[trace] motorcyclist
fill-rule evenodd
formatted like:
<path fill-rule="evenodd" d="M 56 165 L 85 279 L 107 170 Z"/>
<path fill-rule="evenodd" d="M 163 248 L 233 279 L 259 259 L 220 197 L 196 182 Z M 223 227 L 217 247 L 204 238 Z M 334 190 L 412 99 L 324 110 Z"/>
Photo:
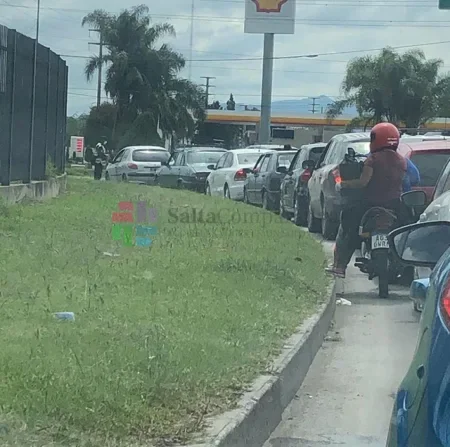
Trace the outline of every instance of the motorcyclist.
<path fill-rule="evenodd" d="M 341 189 L 358 189 L 365 188 L 363 203 L 359 203 L 354 206 L 342 211 L 340 225 L 336 241 L 333 266 L 327 267 L 326 271 L 340 277 L 345 277 L 345 272 L 354 252 L 360 246 L 359 227 L 362 218 L 366 211 L 375 206 L 390 209 L 399 214 L 403 213 L 400 199 L 403 189 L 403 183 L 407 170 L 407 159 L 396 152 L 400 141 L 400 135 L 397 127 L 390 123 L 384 122 L 374 126 L 370 135 L 370 154 L 365 160 L 360 178 L 353 180 L 343 181 L 339 184 Z"/>
<path fill-rule="evenodd" d="M 97 143 L 95 149 L 93 158 L 94 162 L 94 179 L 99 180 L 102 178 L 102 173 L 104 165 L 106 161 L 107 156 L 106 155 L 106 151 L 102 143 Z"/>

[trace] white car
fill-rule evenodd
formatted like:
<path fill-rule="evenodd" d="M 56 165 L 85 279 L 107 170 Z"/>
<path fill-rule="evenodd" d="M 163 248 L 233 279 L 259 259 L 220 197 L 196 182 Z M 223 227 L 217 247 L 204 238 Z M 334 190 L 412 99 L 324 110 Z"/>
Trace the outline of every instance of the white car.
<path fill-rule="evenodd" d="M 439 221 L 450 221 L 450 159 L 444 167 L 437 181 L 432 201 L 421 215 L 420 214 L 419 222 Z M 428 278 L 432 271 L 430 268 L 422 267 L 417 267 L 415 270 L 415 279 L 424 279 Z M 418 297 L 410 296 L 414 303 L 414 309 L 420 311 L 423 309 L 423 299 L 413 299 Z"/>
<path fill-rule="evenodd" d="M 219 159 L 213 170 L 206 179 L 206 195 L 217 196 L 228 198 L 235 200 L 243 200 L 244 196 L 244 183 L 247 176 L 244 169 L 253 168 L 261 154 L 269 152 L 271 149 L 267 147 L 261 148 L 251 147 L 247 148 L 230 150 Z"/>
<path fill-rule="evenodd" d="M 156 175 L 163 165 L 165 165 L 170 160 L 170 154 L 167 149 L 157 146 L 130 146 L 124 148 L 118 152 L 106 167 L 105 180 L 154 184 Z"/>

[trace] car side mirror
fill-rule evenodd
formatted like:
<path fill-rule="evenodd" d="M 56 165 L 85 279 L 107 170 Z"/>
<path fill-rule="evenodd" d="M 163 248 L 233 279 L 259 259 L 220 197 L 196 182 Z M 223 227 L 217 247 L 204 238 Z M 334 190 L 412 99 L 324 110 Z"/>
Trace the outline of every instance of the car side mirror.
<path fill-rule="evenodd" d="M 424 267 L 433 268 L 450 246 L 450 221 L 432 221 L 413 224 L 396 229 L 389 234 L 390 247 L 393 254 L 401 264 L 417 267 Z"/>
<path fill-rule="evenodd" d="M 286 174 L 288 172 L 288 168 L 285 166 L 278 166 L 276 170 L 276 172 L 282 174 Z"/>
<path fill-rule="evenodd" d="M 208 164 L 210 165 L 207 165 L 207 169 L 211 170 L 215 170 L 216 169 L 216 165 L 212 164 Z"/>
<path fill-rule="evenodd" d="M 418 190 L 414 190 L 402 194 L 401 199 L 401 200 L 407 207 L 411 208 L 418 207 L 422 207 L 426 205 L 426 194 L 424 191 Z"/>
<path fill-rule="evenodd" d="M 315 166 L 315 162 L 312 160 L 304 160 L 302 164 L 302 168 L 305 169 L 313 170 Z"/>
<path fill-rule="evenodd" d="M 243 168 L 243 172 L 247 175 L 253 172 L 253 169 L 249 168 Z"/>

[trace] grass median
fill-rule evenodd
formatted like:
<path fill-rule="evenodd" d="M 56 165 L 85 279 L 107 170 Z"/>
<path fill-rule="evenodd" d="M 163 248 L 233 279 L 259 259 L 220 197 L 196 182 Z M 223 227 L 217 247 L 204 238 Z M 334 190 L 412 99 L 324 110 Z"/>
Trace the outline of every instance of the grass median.
<path fill-rule="evenodd" d="M 283 342 L 323 299 L 327 281 L 323 273 L 324 257 L 320 244 L 304 232 L 273 214 L 238 203 L 187 192 L 128 184 L 115 184 L 70 178 L 66 195 L 48 202 L 0 208 L 0 233 L 2 249 L 0 260 L 0 446 L 57 446 L 98 447 L 155 445 L 159 443 L 182 442 L 203 428 L 206 416 L 219 413 L 233 406 L 244 388 L 260 373 L 264 372 Z M 156 210 L 156 229 L 151 247 L 125 246 L 112 238 L 112 216 L 121 201 L 144 202 Z M 54 312 L 74 312 L 76 321 L 57 321 Z"/>

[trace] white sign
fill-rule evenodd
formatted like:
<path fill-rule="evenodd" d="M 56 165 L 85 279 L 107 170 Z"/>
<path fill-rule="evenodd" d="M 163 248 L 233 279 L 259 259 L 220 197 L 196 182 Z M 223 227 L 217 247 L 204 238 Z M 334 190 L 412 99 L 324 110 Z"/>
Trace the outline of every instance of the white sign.
<path fill-rule="evenodd" d="M 245 19 L 244 32 L 260 34 L 268 33 L 279 34 L 294 34 L 295 30 L 295 22 L 296 0 L 245 0 Z"/>
<path fill-rule="evenodd" d="M 71 136 L 71 142 L 70 146 L 71 150 L 71 153 L 76 152 L 78 156 L 79 155 L 82 155 L 84 152 L 84 137 L 78 136 Z"/>

